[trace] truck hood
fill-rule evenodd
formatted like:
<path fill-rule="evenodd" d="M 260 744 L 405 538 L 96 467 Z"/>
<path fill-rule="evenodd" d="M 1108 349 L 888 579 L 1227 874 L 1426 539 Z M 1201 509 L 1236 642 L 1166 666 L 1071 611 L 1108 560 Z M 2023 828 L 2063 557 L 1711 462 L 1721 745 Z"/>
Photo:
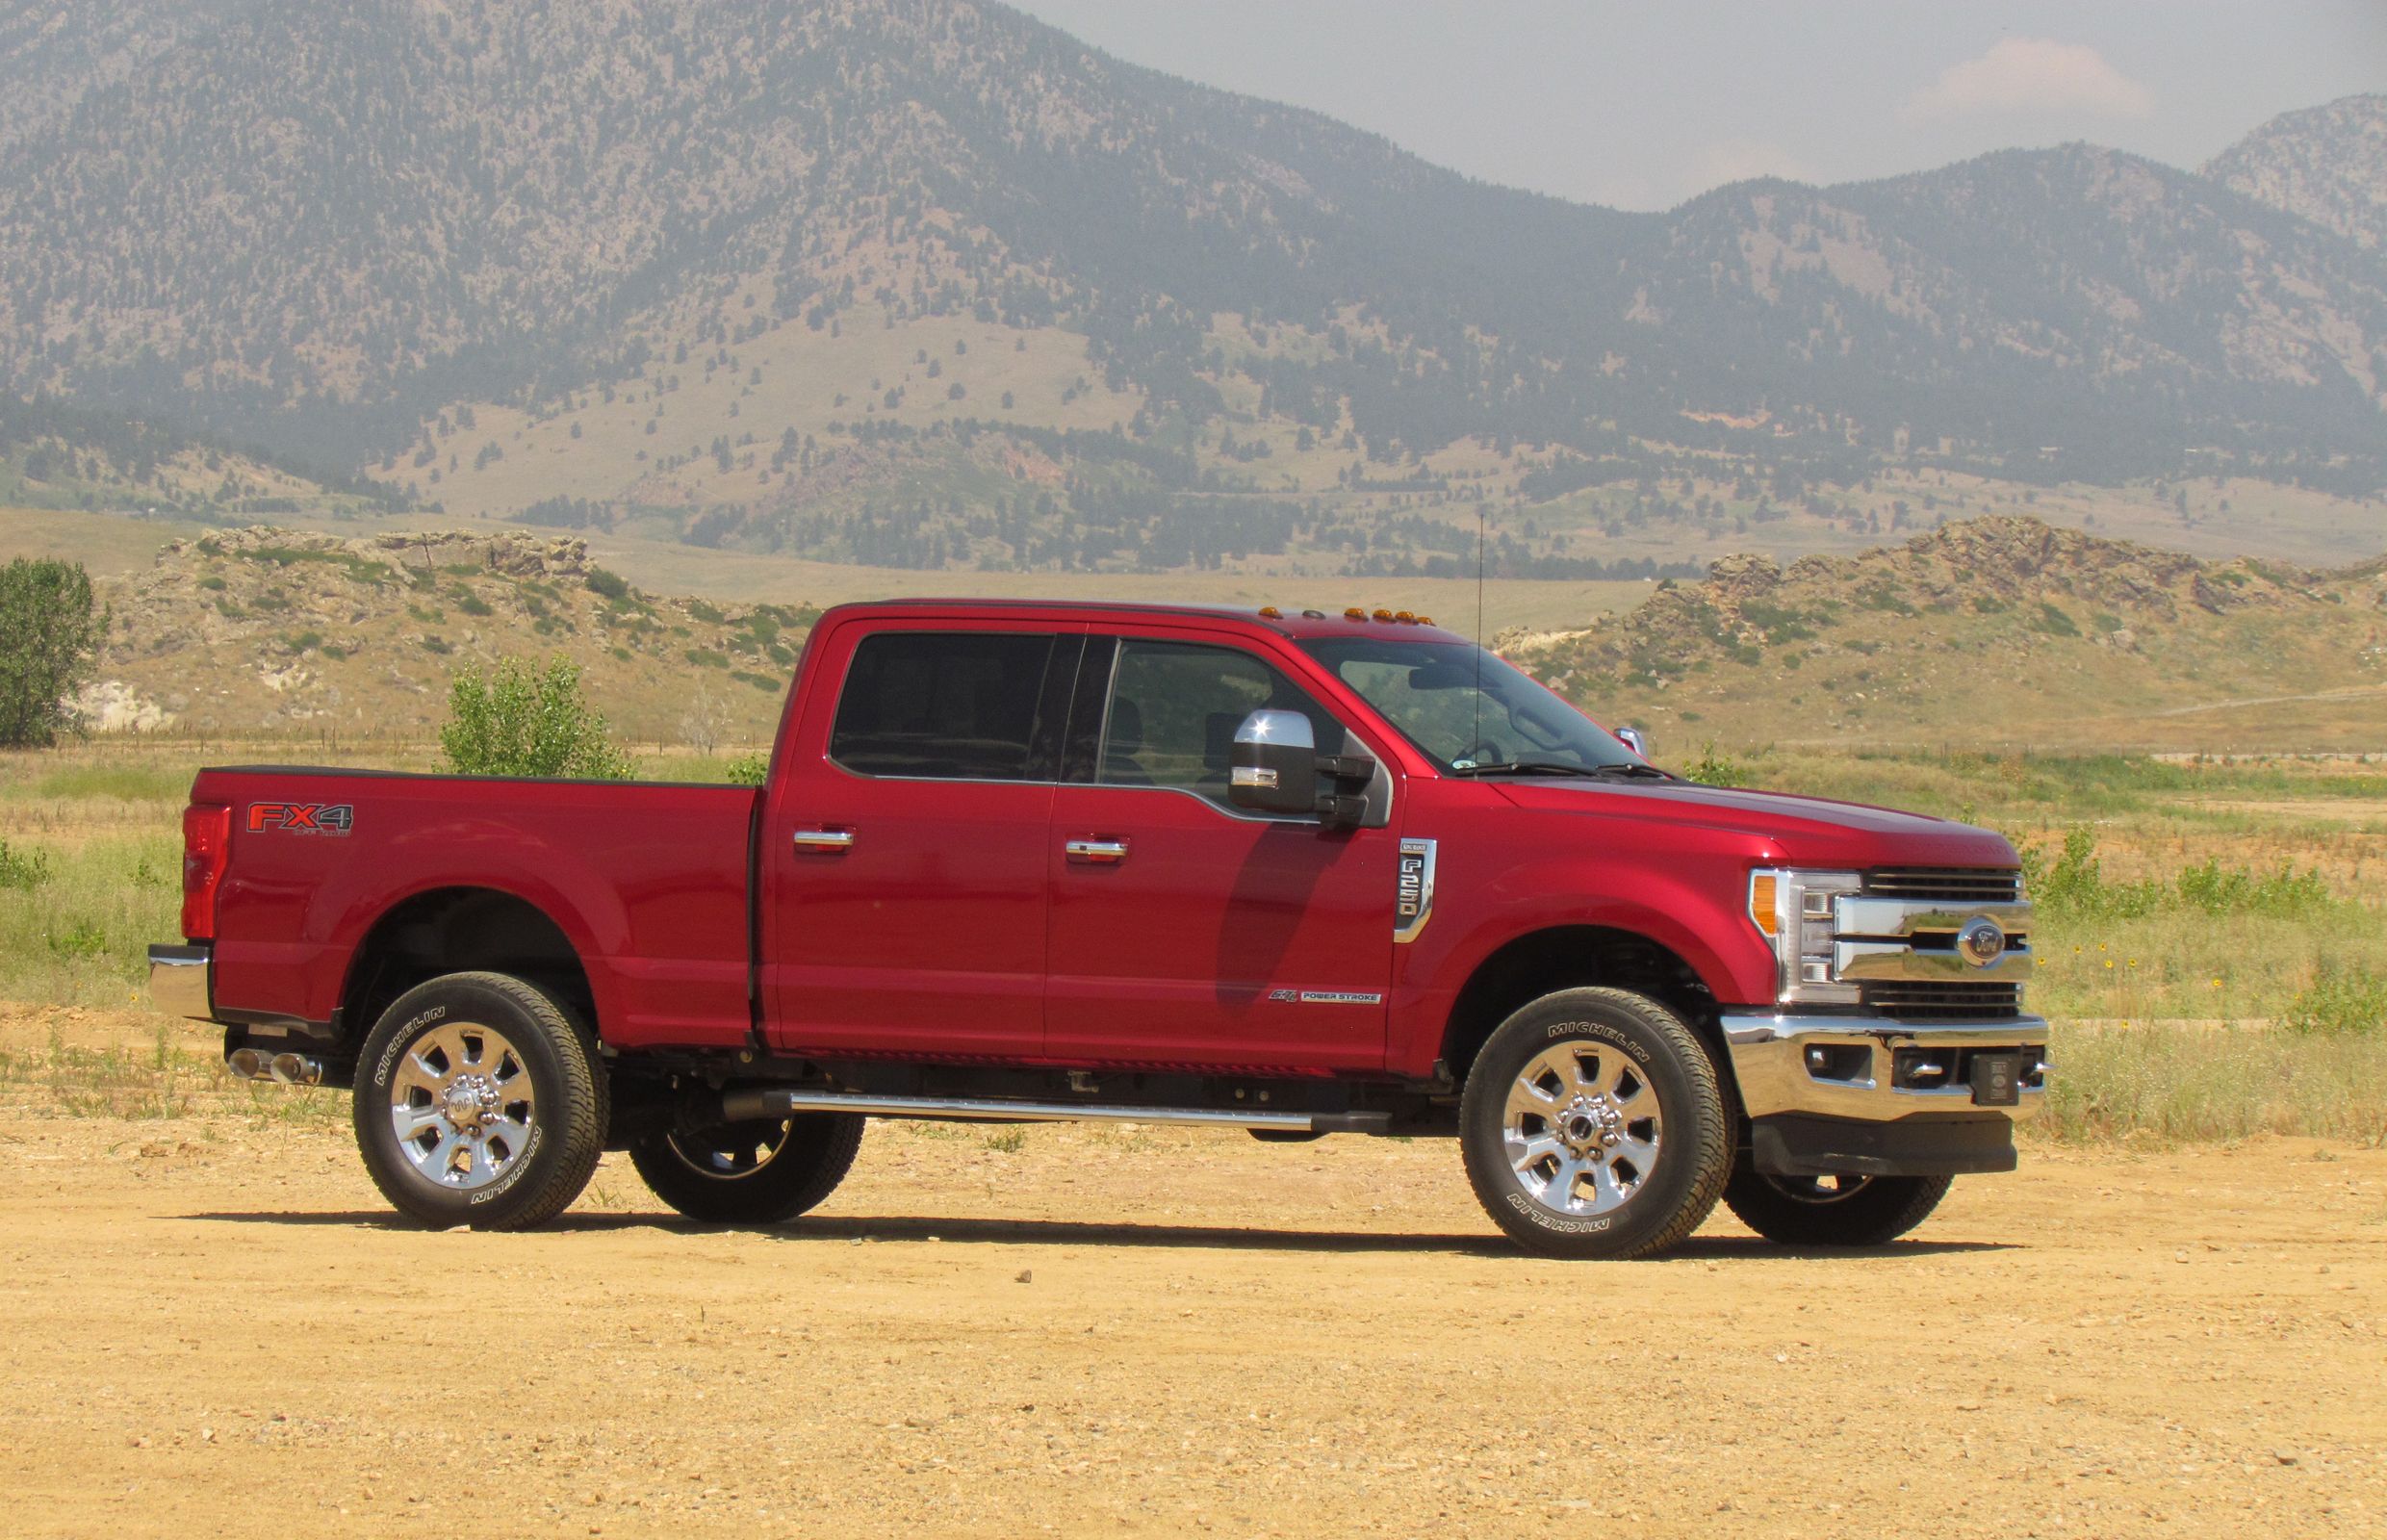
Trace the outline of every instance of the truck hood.
<path fill-rule="evenodd" d="M 1775 792 L 1709 787 L 1684 782 L 1600 782 L 1556 778 L 1488 782 L 1521 810 L 1686 824 L 1754 835 L 1772 844 L 1784 863 L 1860 868 L 1899 865 L 2014 868 L 2019 861 L 2013 845 L 1999 834 L 1950 820 L 1886 808 Z"/>

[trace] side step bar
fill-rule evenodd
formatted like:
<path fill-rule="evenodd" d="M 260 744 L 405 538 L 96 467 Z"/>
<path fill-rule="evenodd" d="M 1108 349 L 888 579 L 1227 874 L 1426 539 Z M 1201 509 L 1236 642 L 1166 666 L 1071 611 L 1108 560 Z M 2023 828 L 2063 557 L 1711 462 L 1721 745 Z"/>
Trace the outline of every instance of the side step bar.
<path fill-rule="evenodd" d="M 1390 1127 L 1389 1112 L 1286 1112 L 1168 1108 L 1164 1107 L 1024 1101 L 994 1098 L 943 1098 L 773 1089 L 733 1091 L 723 1097 L 723 1117 L 730 1122 L 773 1119 L 808 1112 L 841 1112 L 886 1117 L 981 1121 L 1082 1121 L 1163 1123 L 1218 1126 L 1302 1133 L 1383 1133 Z"/>

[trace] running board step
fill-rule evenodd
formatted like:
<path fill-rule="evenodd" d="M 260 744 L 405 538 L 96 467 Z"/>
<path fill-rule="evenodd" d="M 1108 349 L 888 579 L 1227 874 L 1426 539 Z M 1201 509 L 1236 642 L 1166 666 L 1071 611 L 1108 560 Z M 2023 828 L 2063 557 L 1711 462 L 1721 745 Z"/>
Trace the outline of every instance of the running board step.
<path fill-rule="evenodd" d="M 761 1088 L 730 1092 L 723 1098 L 723 1117 L 732 1123 L 781 1117 L 806 1112 L 840 1112 L 886 1117 L 978 1121 L 1087 1121 L 1187 1124 L 1318 1133 L 1385 1133 L 1392 1115 L 1382 1112 L 1287 1112 L 1198 1109 L 1012 1100 L 997 1098 L 940 1098 Z"/>

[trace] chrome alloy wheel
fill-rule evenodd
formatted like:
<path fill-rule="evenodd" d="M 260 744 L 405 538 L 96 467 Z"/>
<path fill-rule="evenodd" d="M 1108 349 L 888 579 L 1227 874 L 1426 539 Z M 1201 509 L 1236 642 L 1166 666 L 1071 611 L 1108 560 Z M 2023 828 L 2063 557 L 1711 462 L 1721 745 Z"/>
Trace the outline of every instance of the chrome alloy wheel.
<path fill-rule="evenodd" d="M 1610 1215 L 1630 1201 L 1655 1172 L 1661 1148 L 1662 1112 L 1656 1092 L 1627 1056 L 1612 1048 L 1578 1040 L 1552 1047 L 1531 1060 L 1510 1088 L 1503 1117 L 1503 1153 L 1525 1194 L 1545 1208 L 1569 1217 Z"/>
<path fill-rule="evenodd" d="M 756 1120 L 705 1131 L 695 1138 L 676 1131 L 664 1141 L 673 1154 L 695 1173 L 718 1180 L 733 1180 L 753 1176 L 772 1163 L 786 1146 L 792 1127 L 790 1120 Z"/>
<path fill-rule="evenodd" d="M 530 1149 L 535 1116 L 535 1090 L 524 1060 L 500 1033 L 475 1022 L 444 1022 L 415 1041 L 391 1079 L 391 1114 L 399 1148 L 423 1178 L 448 1190 L 473 1191 L 497 1180 Z"/>

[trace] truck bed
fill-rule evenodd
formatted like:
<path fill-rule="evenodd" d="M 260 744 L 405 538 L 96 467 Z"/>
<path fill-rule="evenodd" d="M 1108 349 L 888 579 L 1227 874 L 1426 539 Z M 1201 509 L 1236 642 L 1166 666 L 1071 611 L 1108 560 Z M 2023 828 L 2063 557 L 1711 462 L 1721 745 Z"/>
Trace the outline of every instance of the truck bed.
<path fill-rule="evenodd" d="M 624 1048 L 658 1043 L 732 1045 L 751 1030 L 749 868 L 757 790 L 732 785 L 477 778 L 286 766 L 207 768 L 195 782 L 193 802 L 233 808 L 230 866 L 218 899 L 214 997 L 257 1019 L 326 1023 L 346 997 L 348 962 L 374 925 L 403 924 L 407 899 L 460 889 L 489 890 L 522 900 L 552 919 L 580 960 L 605 1042 Z"/>

